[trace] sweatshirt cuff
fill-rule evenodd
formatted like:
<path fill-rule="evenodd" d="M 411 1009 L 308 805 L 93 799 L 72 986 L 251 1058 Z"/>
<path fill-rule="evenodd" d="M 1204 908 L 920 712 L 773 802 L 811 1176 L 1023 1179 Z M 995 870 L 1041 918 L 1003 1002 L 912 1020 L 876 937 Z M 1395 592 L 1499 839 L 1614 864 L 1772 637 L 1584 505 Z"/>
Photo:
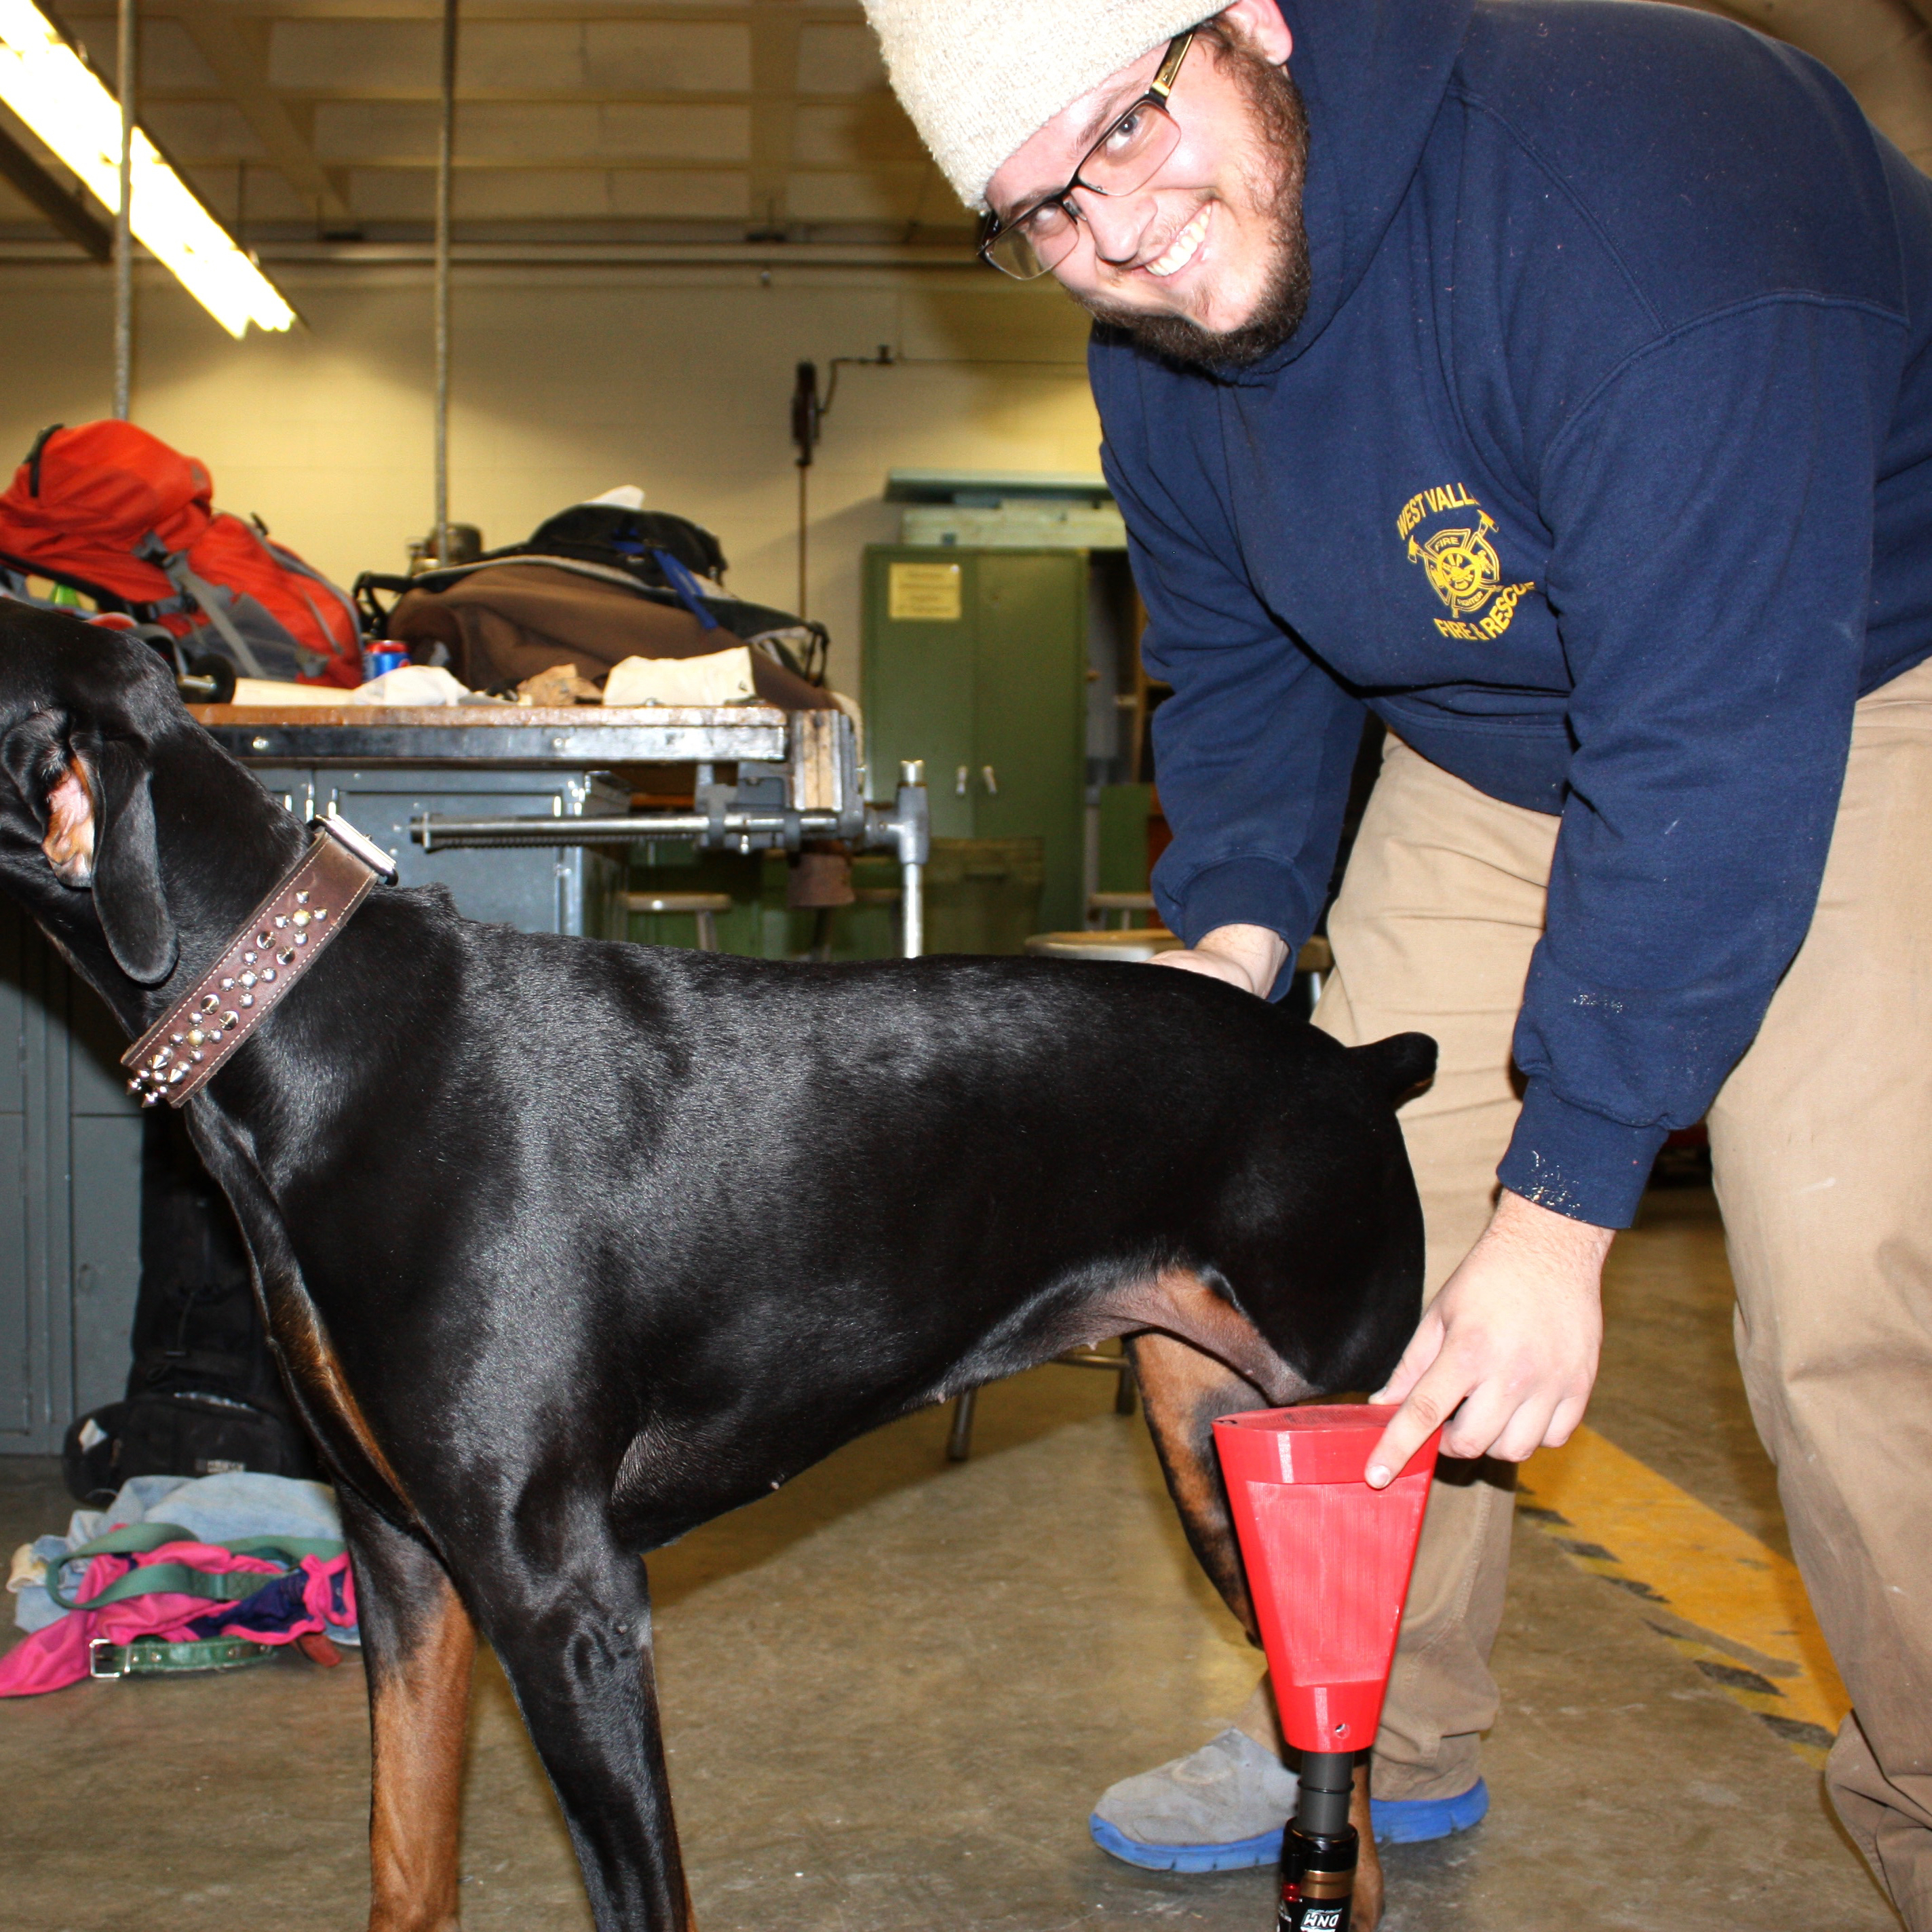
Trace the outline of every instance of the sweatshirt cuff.
<path fill-rule="evenodd" d="M 1605 1228 L 1622 1228 L 1632 1224 L 1656 1156 L 1669 1132 L 1662 1126 L 1632 1126 L 1608 1118 L 1561 1099 L 1541 1078 L 1529 1079 L 1516 1129 L 1497 1175 L 1504 1186 L 1529 1201 L 1570 1218 Z"/>
<path fill-rule="evenodd" d="M 1191 946 L 1210 932 L 1230 924 L 1252 925 L 1276 932 L 1291 946 L 1299 944 L 1312 925 L 1312 915 L 1306 911 L 1300 879 L 1293 868 L 1266 859 L 1249 857 L 1232 860 L 1202 869 L 1186 881 L 1184 898 L 1177 898 L 1155 884 L 1157 902 L 1166 922 Z"/>

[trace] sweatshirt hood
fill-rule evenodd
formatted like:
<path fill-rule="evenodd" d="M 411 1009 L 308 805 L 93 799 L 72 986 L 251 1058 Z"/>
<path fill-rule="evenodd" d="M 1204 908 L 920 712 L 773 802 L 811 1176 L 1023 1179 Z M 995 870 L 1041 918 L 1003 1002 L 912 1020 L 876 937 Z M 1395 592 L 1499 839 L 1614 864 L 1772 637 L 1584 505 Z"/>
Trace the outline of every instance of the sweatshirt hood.
<path fill-rule="evenodd" d="M 1289 341 L 1270 356 L 1226 378 L 1238 384 L 1262 379 L 1301 356 L 1319 337 L 1364 277 L 1415 174 L 1466 38 L 1476 0 L 1276 0 L 1294 39 L 1288 68 L 1305 103 L 1310 136 L 1303 210 L 1310 254 L 1310 298 L 1305 317 Z"/>

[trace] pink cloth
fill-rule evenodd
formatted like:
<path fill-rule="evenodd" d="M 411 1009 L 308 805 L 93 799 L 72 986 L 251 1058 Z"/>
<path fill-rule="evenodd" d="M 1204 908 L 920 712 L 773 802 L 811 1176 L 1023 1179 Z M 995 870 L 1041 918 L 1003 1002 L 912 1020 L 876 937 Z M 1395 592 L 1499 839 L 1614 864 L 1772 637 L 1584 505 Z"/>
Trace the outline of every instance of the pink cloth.
<path fill-rule="evenodd" d="M 187 1640 L 198 1634 L 188 1627 L 220 1609 L 207 1599 L 177 1592 L 153 1592 L 125 1598 L 95 1611 L 86 1608 L 86 1601 L 126 1572 L 124 1558 L 104 1555 L 94 1558 L 76 1597 L 78 1608 L 28 1636 L 0 1661 L 0 1697 L 40 1694 L 88 1678 L 91 1642 L 100 1638 L 124 1645 L 138 1636 L 158 1636 L 166 1640 Z M 232 1633 L 260 1643 L 286 1643 L 334 1622 L 340 1627 L 355 1621 L 353 1582 L 346 1555 L 327 1559 L 310 1556 L 300 1560 L 306 1579 L 302 1598 L 308 1615 L 286 1629 L 272 1632 L 240 1628 Z M 134 1557 L 136 1567 L 179 1562 L 203 1572 L 253 1571 L 268 1578 L 280 1573 L 283 1566 L 265 1558 L 236 1554 L 218 1546 L 186 1541 L 169 1544 Z M 337 1576 L 340 1577 L 342 1610 L 334 1610 Z"/>

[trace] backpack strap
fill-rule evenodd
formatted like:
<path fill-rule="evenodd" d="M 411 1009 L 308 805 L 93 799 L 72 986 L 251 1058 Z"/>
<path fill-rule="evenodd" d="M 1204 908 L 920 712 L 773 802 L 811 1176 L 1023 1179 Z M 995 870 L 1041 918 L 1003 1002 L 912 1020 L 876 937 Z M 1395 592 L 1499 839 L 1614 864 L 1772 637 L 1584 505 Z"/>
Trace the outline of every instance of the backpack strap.
<path fill-rule="evenodd" d="M 233 652 L 237 665 L 244 674 L 259 680 L 267 676 L 259 658 L 223 606 L 219 592 L 190 568 L 183 553 L 168 553 L 153 559 L 179 589 L 194 602 Z"/>
<path fill-rule="evenodd" d="M 38 498 L 40 494 L 42 460 L 46 448 L 52 436 L 63 428 L 64 424 L 57 423 L 44 430 L 36 439 L 26 459 L 26 466 L 28 476 L 28 495 Z"/>
<path fill-rule="evenodd" d="M 697 579 L 681 561 L 663 548 L 655 548 L 650 552 L 669 584 L 686 608 L 696 617 L 703 631 L 721 628 L 718 620 L 704 599 Z"/>

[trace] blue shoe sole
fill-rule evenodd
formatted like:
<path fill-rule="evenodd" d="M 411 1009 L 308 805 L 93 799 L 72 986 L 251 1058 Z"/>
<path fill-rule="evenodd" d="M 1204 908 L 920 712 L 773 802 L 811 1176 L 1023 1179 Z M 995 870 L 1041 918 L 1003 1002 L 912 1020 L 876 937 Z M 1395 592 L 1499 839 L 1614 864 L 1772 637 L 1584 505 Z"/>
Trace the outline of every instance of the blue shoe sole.
<path fill-rule="evenodd" d="M 1274 1865 L 1280 1858 L 1282 1832 L 1278 1828 L 1245 1840 L 1228 1843 L 1188 1845 L 1156 1845 L 1132 1839 L 1095 1814 L 1089 1820 L 1090 1833 L 1099 1848 L 1124 1862 L 1145 1869 L 1188 1873 L 1230 1870 Z"/>
<path fill-rule="evenodd" d="M 1279 1828 L 1230 1844 L 1158 1846 L 1132 1839 L 1095 1814 L 1089 1820 L 1090 1834 L 1100 1849 L 1123 1862 L 1146 1869 L 1189 1873 L 1239 1870 L 1274 1864 L 1280 1858 L 1282 1834 Z M 1486 1783 L 1480 1780 L 1469 1791 L 1452 1798 L 1428 1800 L 1371 1800 L 1373 1834 L 1378 1844 L 1416 1844 L 1438 1840 L 1472 1828 L 1486 1817 L 1490 1802 Z"/>
<path fill-rule="evenodd" d="M 1427 1800 L 1371 1800 L 1371 1811 L 1374 1837 L 1378 1844 L 1398 1844 L 1427 1842 L 1442 1839 L 1472 1828 L 1486 1816 L 1490 1802 L 1486 1783 L 1480 1779 L 1468 1792 L 1451 1798 Z"/>

